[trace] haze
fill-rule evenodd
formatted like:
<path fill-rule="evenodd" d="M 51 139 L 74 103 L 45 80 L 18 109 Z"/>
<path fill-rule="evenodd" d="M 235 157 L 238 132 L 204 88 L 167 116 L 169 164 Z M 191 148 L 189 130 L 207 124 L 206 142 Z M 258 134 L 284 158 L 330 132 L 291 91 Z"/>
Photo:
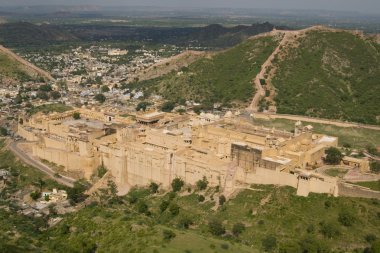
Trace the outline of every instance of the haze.
<path fill-rule="evenodd" d="M 380 0 L 264 0 L 194 0 L 190 1 L 182 0 L 129 0 L 125 1 L 121 0 L 110 0 L 106 1 L 102 0 L 22 0 L 0 0 L 0 5 L 15 6 L 46 5 L 86 5 L 90 4 L 106 6 L 150 6 L 178 8 L 255 8 L 278 9 L 290 9 L 294 10 L 298 9 L 315 10 L 345 11 L 371 13 L 380 14 Z"/>

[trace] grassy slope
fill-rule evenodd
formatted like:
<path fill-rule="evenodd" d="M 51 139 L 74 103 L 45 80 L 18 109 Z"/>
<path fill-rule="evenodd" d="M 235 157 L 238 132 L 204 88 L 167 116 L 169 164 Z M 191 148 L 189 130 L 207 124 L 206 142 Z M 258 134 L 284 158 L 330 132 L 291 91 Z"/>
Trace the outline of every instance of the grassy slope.
<path fill-rule="evenodd" d="M 31 108 L 28 112 L 28 113 L 32 115 L 38 113 L 38 112 L 42 112 L 46 114 L 53 112 L 55 112 L 62 113 L 74 109 L 70 106 L 69 106 L 59 103 L 55 103 L 57 104 L 46 104 Z"/>
<path fill-rule="evenodd" d="M 181 208 L 179 216 L 173 216 L 166 210 L 162 215 L 158 210 L 158 205 L 163 197 L 157 197 L 145 195 L 139 197 L 145 199 L 152 213 L 150 217 L 136 213 L 136 205 L 126 204 L 118 204 L 114 206 L 100 207 L 88 207 L 75 214 L 70 215 L 56 227 L 48 232 L 50 239 L 46 245 L 49 252 L 67 252 L 74 249 L 79 250 L 97 245 L 97 252 L 262 252 L 262 240 L 270 234 L 277 238 L 277 248 L 283 248 L 290 245 L 301 245 L 306 241 L 318 248 L 342 249 L 342 252 L 352 252 L 356 248 L 363 248 L 368 245 L 365 240 L 366 234 L 377 234 L 379 225 L 380 201 L 348 198 L 336 198 L 313 194 L 309 198 L 297 197 L 293 189 L 283 187 L 279 188 L 271 186 L 262 187 L 253 186 L 261 191 L 246 190 L 242 192 L 234 199 L 228 202 L 225 209 L 216 211 L 211 210 L 212 205 L 208 203 L 198 204 L 194 194 L 183 197 L 177 197 L 172 201 L 179 204 Z M 214 237 L 208 231 L 207 222 L 213 218 L 222 220 L 229 234 L 234 223 L 241 222 L 246 225 L 246 229 L 237 239 L 232 236 L 220 237 Z M 352 226 L 346 227 L 338 222 L 339 213 L 346 209 L 352 211 L 355 220 Z M 185 215 L 193 218 L 194 224 L 189 230 L 179 229 L 178 224 L 179 218 Z M 338 230 L 332 238 L 322 235 L 321 230 L 323 222 L 330 224 Z M 176 237 L 170 242 L 163 242 L 162 230 L 168 228 L 176 233 Z M 269 195 L 271 196 L 269 202 L 261 206 L 260 201 Z M 222 244 L 228 244 L 228 249 L 222 249 Z M 68 230 L 76 232 L 67 233 Z M 84 246 L 83 241 L 88 242 Z"/>
<path fill-rule="evenodd" d="M 5 77 L 5 78 L 14 80 L 23 81 L 31 80 L 32 79 L 28 74 L 16 60 L 11 59 L 0 51 L 0 79 Z"/>
<path fill-rule="evenodd" d="M 278 71 L 272 81 L 278 92 L 276 99 L 279 113 L 297 114 L 353 121 L 376 124 L 376 116 L 380 114 L 380 109 L 378 105 L 380 90 L 379 80 L 380 72 L 380 46 L 369 39 L 364 39 L 346 32 L 335 32 L 309 31 L 306 36 L 298 39 L 301 45 L 297 48 L 290 48 L 285 59 L 277 62 Z"/>
<path fill-rule="evenodd" d="M 231 49 L 221 52 L 210 58 L 204 58 L 195 62 L 185 69 L 183 75 L 177 75 L 177 73 L 172 73 L 160 78 L 150 81 L 150 85 L 158 87 L 160 93 L 166 98 L 170 100 L 174 100 L 186 99 L 209 103 L 212 102 L 229 102 L 233 101 L 246 102 L 253 96 L 254 90 L 252 80 L 260 70 L 262 64 L 274 50 L 278 43 L 270 37 L 264 37 L 246 41 Z"/>

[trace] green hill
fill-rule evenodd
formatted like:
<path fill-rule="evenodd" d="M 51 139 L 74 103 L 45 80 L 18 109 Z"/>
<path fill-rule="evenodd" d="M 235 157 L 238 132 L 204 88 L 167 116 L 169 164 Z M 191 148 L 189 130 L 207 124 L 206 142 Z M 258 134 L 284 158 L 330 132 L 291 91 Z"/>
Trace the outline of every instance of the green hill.
<path fill-rule="evenodd" d="M 269 36 L 265 36 L 248 40 L 228 50 L 216 54 L 210 57 L 203 58 L 189 65 L 189 67 L 182 68 L 180 72 L 173 72 L 160 78 L 143 82 L 141 84 L 153 87 L 166 98 L 172 100 L 177 101 L 182 99 L 198 101 L 207 104 L 215 102 L 229 103 L 233 101 L 244 102 L 248 102 L 254 94 L 254 88 L 252 80 L 260 70 L 263 63 L 278 45 L 278 41 Z"/>
<path fill-rule="evenodd" d="M 380 113 L 379 101 L 380 87 L 380 45 L 370 38 L 343 31 L 321 30 L 311 30 L 296 39 L 283 48 L 283 56 L 274 61 L 274 66 L 277 70 L 271 82 L 278 92 L 275 99 L 279 113 L 293 114 L 344 120 L 374 124 L 380 123 L 376 118 Z"/>

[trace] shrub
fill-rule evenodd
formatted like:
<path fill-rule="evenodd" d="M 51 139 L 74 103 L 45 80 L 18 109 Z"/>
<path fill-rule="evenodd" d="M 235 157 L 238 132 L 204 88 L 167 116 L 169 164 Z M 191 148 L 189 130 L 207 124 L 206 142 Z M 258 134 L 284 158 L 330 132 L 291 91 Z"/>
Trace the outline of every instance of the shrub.
<path fill-rule="evenodd" d="M 142 200 L 140 200 L 137 205 L 137 209 L 139 213 L 146 214 L 150 213 L 149 212 L 149 209 L 147 204 Z"/>
<path fill-rule="evenodd" d="M 210 221 L 209 221 L 208 225 L 210 233 L 214 235 L 219 236 L 223 235 L 225 233 L 225 229 L 221 222 L 218 220 L 214 219 Z"/>
<path fill-rule="evenodd" d="M 338 221 L 343 225 L 347 227 L 351 226 L 355 223 L 356 219 L 356 218 L 355 214 L 350 211 L 346 209 L 340 212 L 338 216 Z"/>
<path fill-rule="evenodd" d="M 176 237 L 176 235 L 173 231 L 169 230 L 163 230 L 163 237 L 164 241 L 169 241 L 174 238 Z"/>
<path fill-rule="evenodd" d="M 101 166 L 98 167 L 97 172 L 97 176 L 100 178 L 102 178 L 107 172 L 106 166 L 105 168 L 102 164 Z"/>
<path fill-rule="evenodd" d="M 173 192 L 177 192 L 181 190 L 184 184 L 184 181 L 183 180 L 179 178 L 175 178 L 175 180 L 174 178 L 171 184 L 173 191 Z"/>
<path fill-rule="evenodd" d="M 268 252 L 272 252 L 277 246 L 277 238 L 272 235 L 267 235 L 262 241 L 262 246 L 264 250 L 264 251 Z"/>
<path fill-rule="evenodd" d="M 74 112 L 73 115 L 73 119 L 78 120 L 81 118 L 80 113 L 78 112 Z"/>
<path fill-rule="evenodd" d="M 330 222 L 322 222 L 321 224 L 321 228 L 320 232 L 327 238 L 334 238 L 340 235 L 340 231 L 338 227 L 338 224 Z"/>
<path fill-rule="evenodd" d="M 37 191 L 32 192 L 30 193 L 30 197 L 34 200 L 36 200 L 41 197 L 41 192 Z"/>
<path fill-rule="evenodd" d="M 202 195 L 198 195 L 198 200 L 199 202 L 203 202 L 205 199 L 206 198 Z"/>
<path fill-rule="evenodd" d="M 202 180 L 198 180 L 196 183 L 196 185 L 199 191 L 200 190 L 204 190 L 206 189 L 208 185 L 208 181 L 207 181 L 206 177 L 202 177 L 204 178 Z"/>
<path fill-rule="evenodd" d="M 243 223 L 239 222 L 237 223 L 236 223 L 233 225 L 232 232 L 235 236 L 239 236 L 245 229 L 245 225 Z"/>
<path fill-rule="evenodd" d="M 170 101 L 168 101 L 164 103 L 161 107 L 161 111 L 166 112 L 170 112 L 174 109 L 175 105 L 175 103 Z"/>
<path fill-rule="evenodd" d="M 365 236 L 365 240 L 369 243 L 373 243 L 372 242 L 376 241 L 377 238 L 376 235 L 372 234 L 368 234 Z"/>
<path fill-rule="evenodd" d="M 308 251 L 302 251 L 300 246 L 299 244 L 295 242 L 290 241 L 281 245 L 279 249 L 279 253 L 293 253 L 306 252 L 310 252 Z M 312 252 L 317 252 L 315 251 L 309 251 Z"/>
<path fill-rule="evenodd" d="M 103 85 L 101 88 L 101 92 L 103 93 L 108 92 L 110 91 L 109 87 L 107 85 Z"/>
<path fill-rule="evenodd" d="M 313 236 L 307 236 L 300 240 L 299 245 L 301 249 L 302 250 L 296 251 L 286 251 L 286 253 L 290 252 L 294 253 L 299 252 L 310 252 L 323 253 L 327 253 L 331 251 L 329 249 L 323 240 L 317 239 Z"/>
<path fill-rule="evenodd" d="M 94 99 L 100 103 L 104 103 L 106 101 L 106 97 L 101 93 L 100 93 L 96 95 L 95 95 Z"/>

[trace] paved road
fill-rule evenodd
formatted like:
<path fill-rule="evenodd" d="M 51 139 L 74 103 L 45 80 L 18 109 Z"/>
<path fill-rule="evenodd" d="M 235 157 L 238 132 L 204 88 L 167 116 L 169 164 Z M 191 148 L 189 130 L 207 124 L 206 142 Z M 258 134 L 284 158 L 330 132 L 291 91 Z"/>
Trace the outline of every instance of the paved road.
<path fill-rule="evenodd" d="M 13 142 L 9 144 L 8 148 L 18 157 L 27 164 L 32 166 L 36 168 L 44 173 L 56 181 L 67 186 L 72 187 L 73 187 L 73 183 L 77 180 L 65 176 L 57 177 L 55 175 L 56 172 L 44 164 L 39 161 L 34 159 L 18 147 L 18 143 L 19 144 L 23 142 Z"/>

